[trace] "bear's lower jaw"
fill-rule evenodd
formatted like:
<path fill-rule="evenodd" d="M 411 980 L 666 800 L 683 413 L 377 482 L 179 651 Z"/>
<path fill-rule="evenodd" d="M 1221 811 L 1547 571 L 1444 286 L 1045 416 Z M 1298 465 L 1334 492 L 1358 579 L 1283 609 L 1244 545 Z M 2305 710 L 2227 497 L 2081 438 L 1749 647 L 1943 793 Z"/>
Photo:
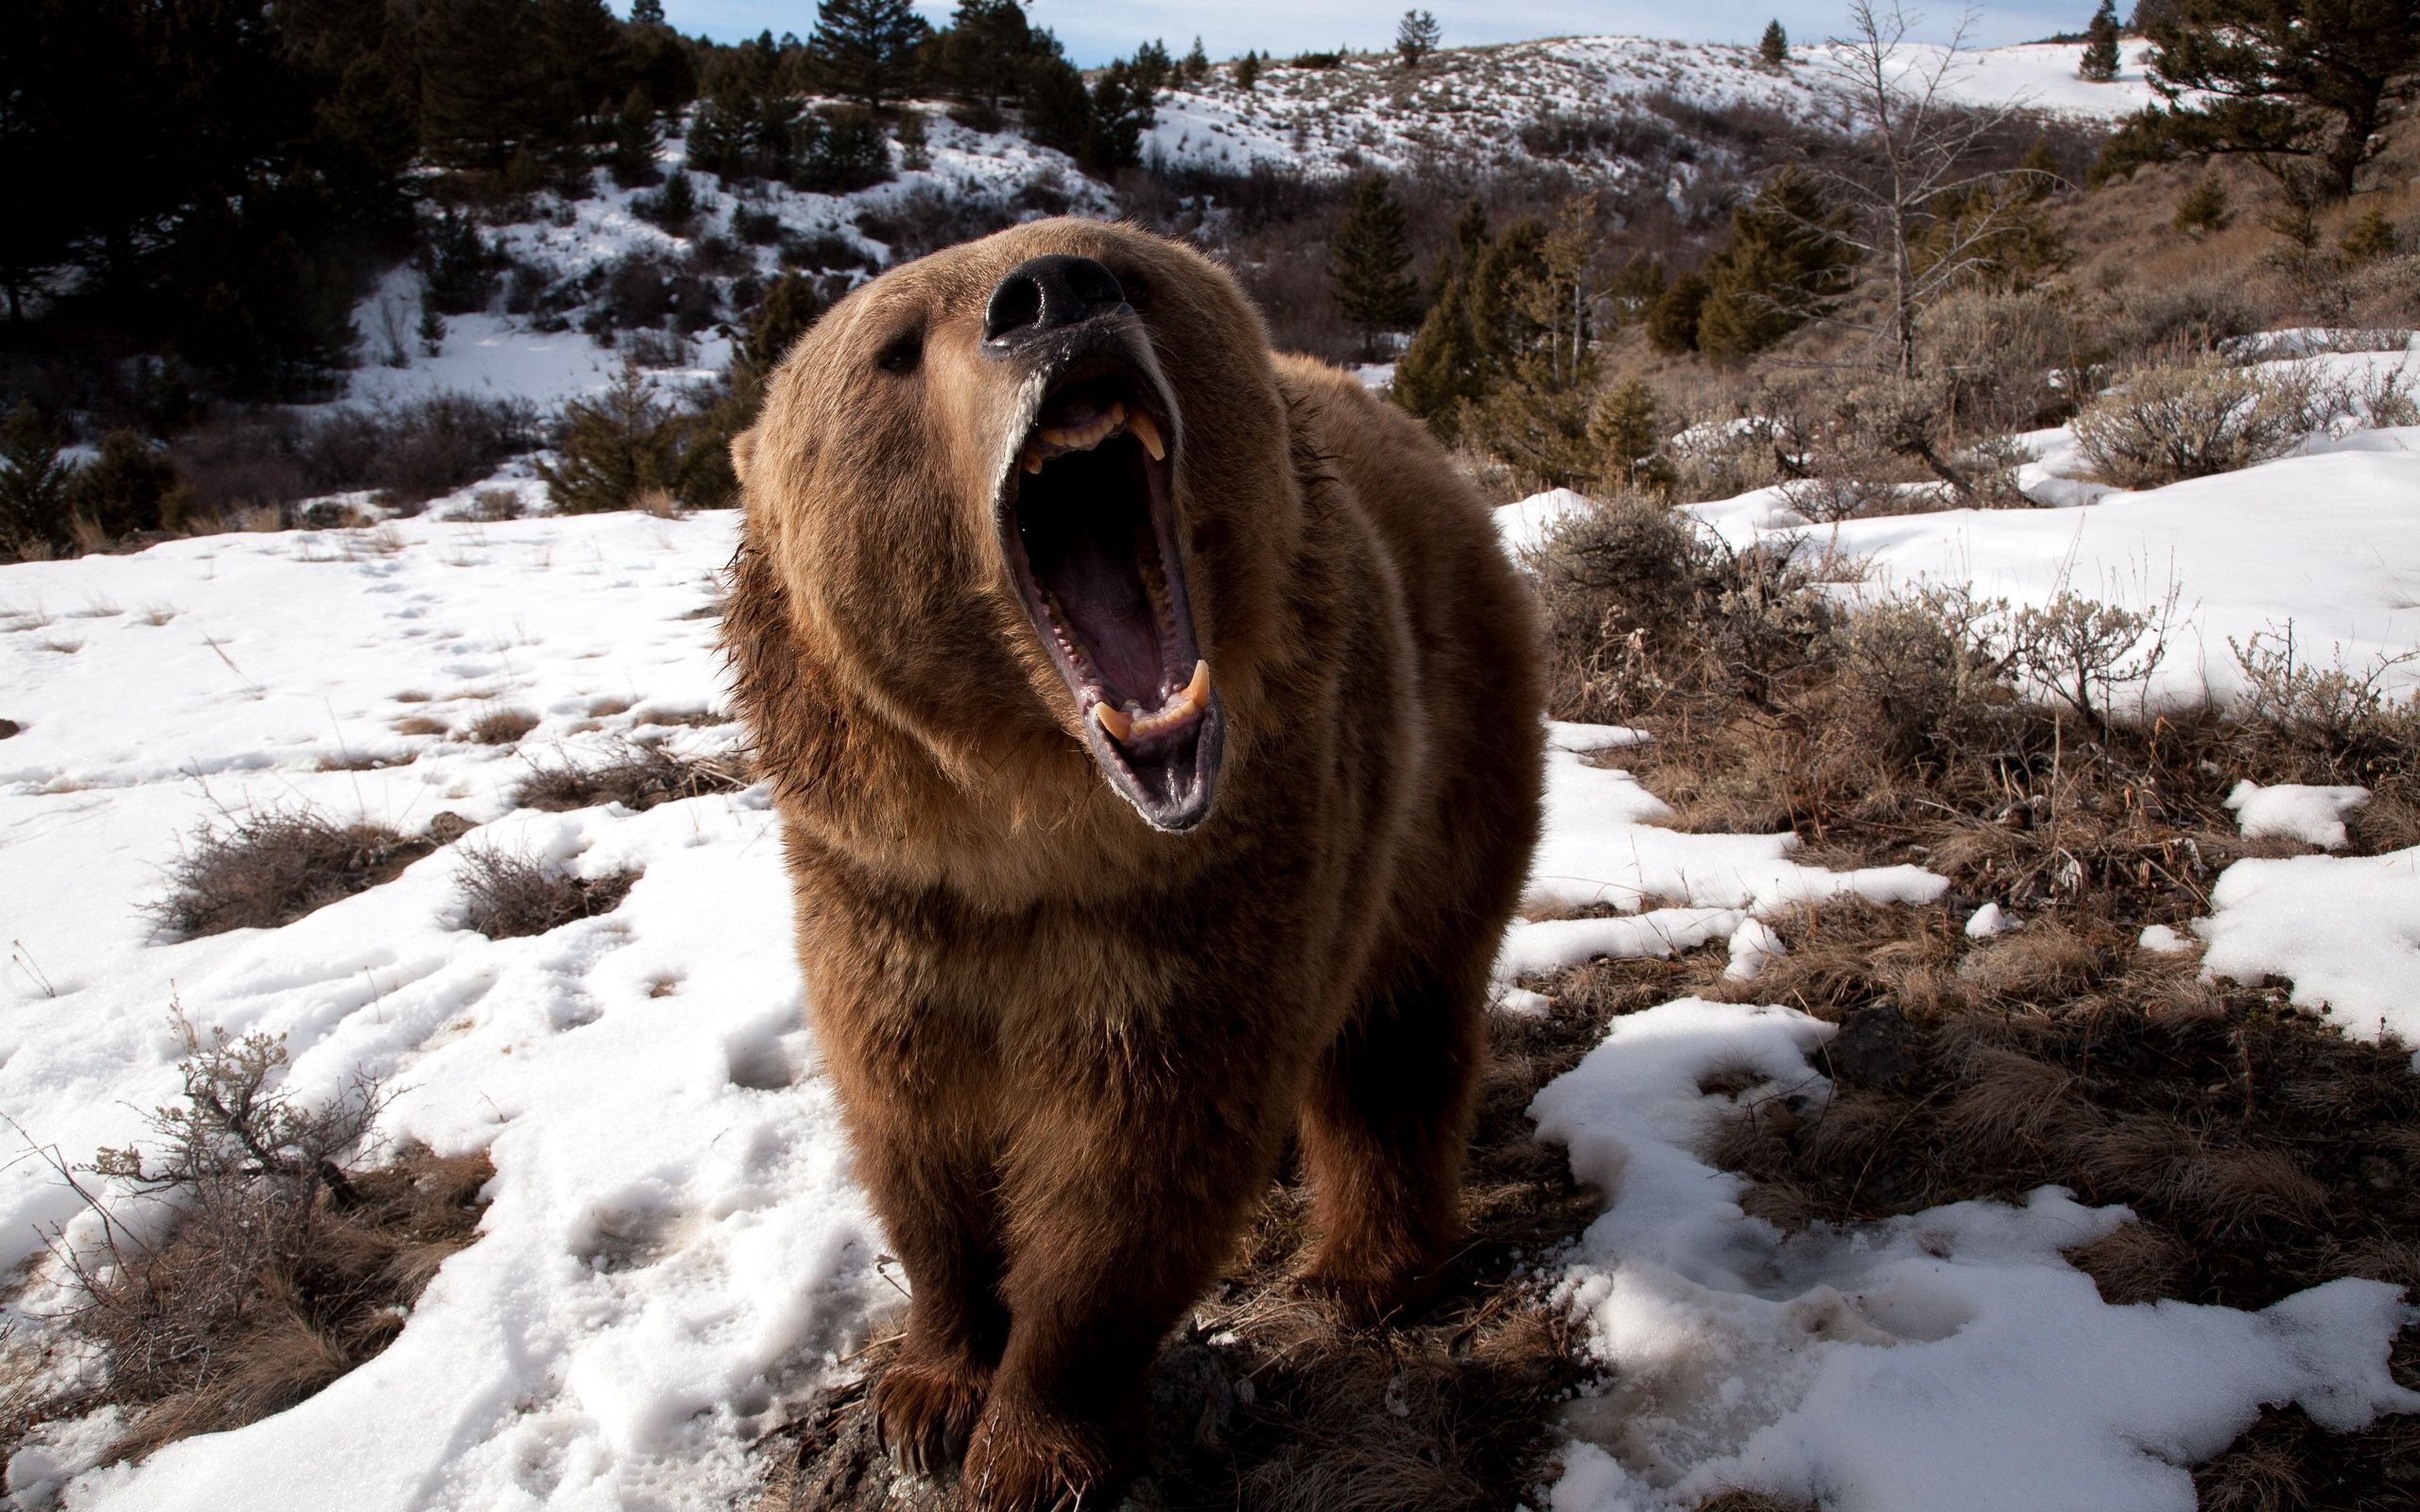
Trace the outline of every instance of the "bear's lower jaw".
<path fill-rule="evenodd" d="M 1011 572 L 1034 629 L 1069 689 L 1081 740 L 1109 784 L 1153 828 L 1168 833 L 1190 829 L 1208 814 L 1223 740 L 1223 713 L 1208 662 L 1197 644 L 1186 577 L 1171 508 L 1170 423 L 1154 415 L 1167 401 L 1131 363 L 1089 362 L 1062 375 L 1042 400 L 1001 492 L 1001 535 Z"/>

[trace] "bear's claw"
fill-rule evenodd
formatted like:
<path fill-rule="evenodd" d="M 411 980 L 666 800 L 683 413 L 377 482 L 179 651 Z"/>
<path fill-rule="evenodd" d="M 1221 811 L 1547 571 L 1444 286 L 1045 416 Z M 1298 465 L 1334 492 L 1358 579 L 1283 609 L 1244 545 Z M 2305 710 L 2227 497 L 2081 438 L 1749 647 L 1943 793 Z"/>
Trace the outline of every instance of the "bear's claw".
<path fill-rule="evenodd" d="M 928 1478 L 941 1476 L 962 1458 L 983 1406 L 989 1382 L 985 1374 L 969 1365 L 954 1367 L 902 1358 L 892 1366 L 873 1389 L 873 1405 L 877 1440 L 904 1471 Z"/>

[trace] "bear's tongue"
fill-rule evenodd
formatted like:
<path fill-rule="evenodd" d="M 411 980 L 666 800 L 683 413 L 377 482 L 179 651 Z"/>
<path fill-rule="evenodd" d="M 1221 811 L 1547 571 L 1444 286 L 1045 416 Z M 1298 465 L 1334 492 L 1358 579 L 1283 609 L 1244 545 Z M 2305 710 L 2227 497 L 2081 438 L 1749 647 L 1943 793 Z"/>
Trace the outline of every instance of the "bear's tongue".
<path fill-rule="evenodd" d="M 1143 541 L 1118 539 L 1123 533 L 1114 527 L 1063 533 L 1050 543 L 1059 549 L 1049 558 L 1038 554 L 1032 560 L 1035 573 L 1056 600 L 1071 629 L 1079 636 L 1113 699 L 1156 704 L 1163 679 L 1157 616 L 1137 564 Z"/>

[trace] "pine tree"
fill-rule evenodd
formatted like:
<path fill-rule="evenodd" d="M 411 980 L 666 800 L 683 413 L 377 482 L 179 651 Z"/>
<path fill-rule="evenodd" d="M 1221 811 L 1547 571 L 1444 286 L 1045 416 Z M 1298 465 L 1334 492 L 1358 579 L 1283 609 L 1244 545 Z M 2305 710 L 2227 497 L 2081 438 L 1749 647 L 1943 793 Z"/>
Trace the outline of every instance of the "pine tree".
<path fill-rule="evenodd" d="M 1786 65 L 1789 60 L 1789 45 L 1786 31 L 1777 18 L 1770 22 L 1761 38 L 1758 49 L 1760 60 L 1769 66 L 1779 67 Z"/>
<path fill-rule="evenodd" d="M 1441 260 L 1428 311 L 1397 366 L 1388 394 L 1402 408 L 1427 421 L 1433 432 L 1448 442 L 1458 438 L 1463 409 L 1481 396 L 1488 379 L 1488 362 L 1478 342 L 1472 314 L 1468 283 L 1491 242 L 1483 206 L 1474 197 L 1456 220 L 1454 250 Z"/>
<path fill-rule="evenodd" d="M 589 513 L 630 508 L 644 492 L 672 489 L 679 480 L 682 439 L 677 419 L 634 361 L 626 361 L 614 385 L 594 399 L 574 400 L 564 408 L 562 438 L 556 460 L 538 464 L 538 474 L 546 485 L 551 507 L 562 514 Z"/>
<path fill-rule="evenodd" d="M 1654 351 L 1668 356 L 1699 351 L 1699 329 L 1703 307 L 1711 291 L 1704 276 L 1692 271 L 1673 281 L 1650 309 L 1646 327 L 1650 342 Z"/>
<path fill-rule="evenodd" d="M 1439 48 L 1442 39 L 1442 28 L 1434 15 L 1426 9 L 1411 9 L 1405 12 L 1399 24 L 1395 39 L 1395 47 L 1404 67 L 1410 69 L 1416 68 Z"/>
<path fill-rule="evenodd" d="M 2046 135 L 2037 134 L 2019 163 L 2017 172 L 2019 181 L 2028 197 L 2036 201 L 2047 198 L 2054 193 L 2070 186 L 2060 171 L 2058 163 Z"/>
<path fill-rule="evenodd" d="M 1652 388 L 1641 378 L 1634 375 L 1622 384 L 1600 391 L 1590 418 L 1587 438 L 1596 455 L 1599 478 L 1608 493 L 1625 489 L 1660 493 L 1671 486 L 1671 468 L 1660 457 L 1661 438 L 1657 423 L 1659 402 Z"/>
<path fill-rule="evenodd" d="M 1350 206 L 1330 246 L 1329 273 L 1340 314 L 1361 331 L 1364 356 L 1374 354 L 1377 332 L 1403 328 L 1418 315 L 1417 287 L 1408 271 L 1411 260 L 1404 214 L 1382 175 L 1371 172 L 1357 181 Z"/>
<path fill-rule="evenodd" d="M 1019 0 L 960 0 L 947 26 L 935 38 L 930 50 L 936 77 L 951 97 L 981 107 L 994 116 L 1005 98 L 1021 93 L 1035 60 L 1037 39 Z"/>
<path fill-rule="evenodd" d="M 559 147 L 583 148 L 603 134 L 603 125 L 630 85 L 630 65 L 623 43 L 623 29 L 602 0 L 538 0 L 536 38 L 541 48 L 546 130 Z"/>
<path fill-rule="evenodd" d="M 2358 264 L 2394 255 L 2399 249 L 2396 233 L 2381 209 L 2373 207 L 2358 219 L 2339 244 L 2340 249 L 2348 263 Z"/>
<path fill-rule="evenodd" d="M 1182 75 L 1187 85 L 1198 85 L 1208 77 L 1210 62 L 1201 37 L 1197 34 L 1190 48 L 1182 60 Z"/>
<path fill-rule="evenodd" d="M 65 540 L 68 534 L 68 495 L 77 470 L 61 457 L 56 439 L 29 401 L 21 401 L 4 422 L 0 422 L 0 550 L 24 556 L 39 546 Z"/>
<path fill-rule="evenodd" d="M 1154 101 L 1158 94 L 1167 87 L 1175 73 L 1176 65 L 1163 43 L 1156 39 L 1138 46 L 1128 67 L 1131 82 L 1143 93 L 1146 103 Z"/>
<path fill-rule="evenodd" d="M 1132 64 L 1121 60 L 1111 64 L 1090 89 L 1086 116 L 1086 132 L 1078 162 L 1089 172 L 1104 178 L 1120 168 L 1138 165 L 1141 159 L 1141 139 L 1156 121 L 1153 93 L 1136 75 Z"/>
<path fill-rule="evenodd" d="M 1248 50 L 1247 54 L 1235 65 L 1235 81 L 1237 87 L 1247 93 L 1254 92 L 1261 68 L 1261 61 L 1256 50 Z"/>
<path fill-rule="evenodd" d="M 537 65 L 542 56 L 532 43 L 532 10 L 524 0 L 425 0 L 419 14 L 418 51 L 421 66 L 420 130 L 425 149 L 441 161 L 460 165 L 503 169 L 513 147 L 529 128 L 533 105 L 541 99 Z"/>
<path fill-rule="evenodd" d="M 648 187 L 659 181 L 658 154 L 663 139 L 654 110 L 644 89 L 634 85 L 625 97 L 614 124 L 613 148 L 608 162 L 616 183 L 625 188 Z"/>
<path fill-rule="evenodd" d="M 896 131 L 896 139 L 900 147 L 900 169 L 914 172 L 929 169 L 931 165 L 928 131 L 925 116 L 921 111 L 908 109 L 904 113 Z"/>
<path fill-rule="evenodd" d="M 630 15 L 630 24 L 635 26 L 660 26 L 666 25 L 666 16 L 661 0 L 632 0 Z"/>
<path fill-rule="evenodd" d="M 2223 185 L 2213 175 L 2204 175 L 2182 198 L 2172 223 L 2179 232 L 2197 237 L 2218 229 L 2224 223 L 2229 206 L 2229 198 Z"/>
<path fill-rule="evenodd" d="M 2146 62 L 2150 82 L 2165 101 L 2125 120 L 2104 148 L 2101 171 L 2126 171 L 2144 163 L 2219 154 L 2245 155 L 2290 191 L 2341 199 L 2353 193 L 2360 171 L 2383 147 L 2385 132 L 2405 105 L 2420 95 L 2420 9 L 2406 0 L 2172 0 L 2138 9 L 2135 21 L 2152 46 Z"/>
<path fill-rule="evenodd" d="M 2114 0 L 2102 0 L 2086 29 L 2086 43 L 2079 63 L 2079 74 L 2086 80 L 2108 83 L 2116 78 L 2120 65 L 2120 30 Z"/>
<path fill-rule="evenodd" d="M 806 47 L 824 87 L 876 110 L 904 92 L 913 74 L 917 50 L 930 35 L 929 28 L 906 0 L 820 0 L 817 25 Z"/>
<path fill-rule="evenodd" d="M 1812 184 L 1794 173 L 1784 173 L 1734 212 L 1726 244 L 1706 266 L 1707 296 L 1698 323 L 1697 347 L 1719 363 L 1736 363 L 1769 346 L 1825 310 L 1847 290 L 1854 252 L 1838 235 L 1839 217 L 1825 205 Z"/>
<path fill-rule="evenodd" d="M 176 469 L 165 455 L 134 430 L 122 428 L 109 432 L 102 439 L 96 459 L 77 471 L 67 485 L 65 504 L 71 516 L 90 523 L 112 538 L 163 526 L 179 484 Z"/>

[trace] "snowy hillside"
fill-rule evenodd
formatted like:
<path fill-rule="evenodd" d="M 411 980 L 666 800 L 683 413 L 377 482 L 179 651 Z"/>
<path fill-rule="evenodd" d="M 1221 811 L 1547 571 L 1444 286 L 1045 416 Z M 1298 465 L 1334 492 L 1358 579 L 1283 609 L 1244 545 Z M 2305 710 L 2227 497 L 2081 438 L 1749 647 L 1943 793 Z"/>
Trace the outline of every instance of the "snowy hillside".
<path fill-rule="evenodd" d="M 1522 129 L 1555 120 L 1607 123 L 1608 145 L 1573 152 L 1564 160 L 1575 174 L 1617 182 L 1633 166 L 1617 145 L 1619 122 L 1651 133 L 1673 131 L 1655 107 L 1759 107 L 1795 119 L 1837 124 L 1846 120 L 1846 93 L 1828 46 L 1802 47 L 1784 69 L 1763 65 L 1754 49 L 1622 37 L 1582 37 L 1447 51 L 1409 76 L 1388 57 L 1352 57 L 1331 70 L 1268 65 L 1253 91 L 1239 90 L 1226 68 L 1201 86 L 1176 89 L 1163 103 L 1147 150 L 1173 163 L 1241 170 L 1259 161 L 1335 173 L 1366 164 L 1393 170 L 1445 161 L 1495 169 L 1535 160 Z M 2047 43 L 1969 52 L 1951 67 L 1951 97 L 1979 104 L 2023 103 L 2039 109 L 2114 118 L 2152 101 L 2135 43 L 2118 79 L 2101 85 L 2077 77 L 2081 45 Z M 1938 67 L 1942 49 L 1910 43 L 1897 57 L 1908 71 Z"/>

